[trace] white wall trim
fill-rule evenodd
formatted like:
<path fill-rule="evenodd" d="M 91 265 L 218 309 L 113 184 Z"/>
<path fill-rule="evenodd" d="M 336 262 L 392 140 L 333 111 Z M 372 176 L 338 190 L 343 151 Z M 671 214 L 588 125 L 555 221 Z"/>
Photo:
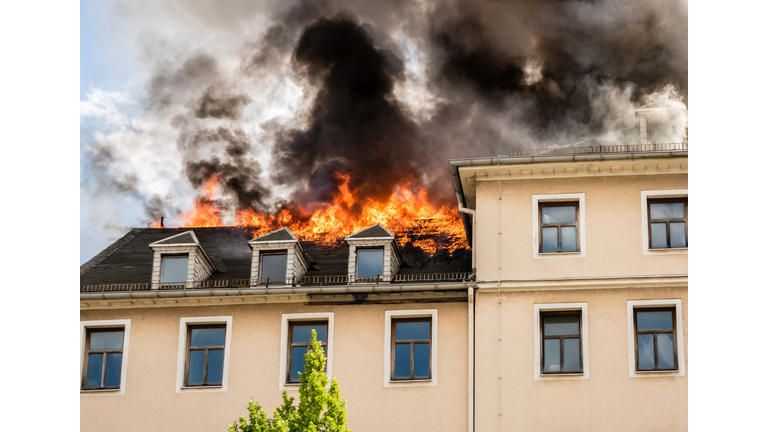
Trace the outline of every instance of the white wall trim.
<path fill-rule="evenodd" d="M 183 317 L 180 319 L 178 352 L 176 385 L 175 389 L 176 393 L 218 392 L 227 392 L 228 374 L 231 346 L 232 316 L 208 316 L 206 317 Z M 217 387 L 207 388 L 203 387 L 197 388 L 183 388 L 187 345 L 186 344 L 187 329 L 188 325 L 200 325 L 202 324 L 226 324 L 226 330 L 223 367 L 222 383 L 221 387 Z"/>
<path fill-rule="evenodd" d="M 586 257 L 586 242 L 585 193 L 575 193 L 573 194 L 560 194 L 532 195 L 533 245 L 533 259 L 539 259 L 564 258 L 582 258 Z M 579 252 L 539 253 L 539 214 L 538 210 L 539 202 L 573 202 L 578 200 L 579 208 Z"/>
<path fill-rule="evenodd" d="M 630 300 L 627 302 L 628 341 L 629 373 L 629 378 L 639 378 L 669 376 L 685 376 L 685 350 L 682 313 L 682 303 L 681 299 L 668 299 L 666 300 Z M 647 308 L 649 307 L 675 307 L 675 317 L 676 315 L 675 330 L 678 359 L 678 370 L 666 372 L 664 371 L 642 372 L 636 372 L 635 367 L 635 331 L 633 313 L 635 308 Z"/>
<path fill-rule="evenodd" d="M 119 320 L 105 320 L 81 321 L 80 324 L 80 377 L 78 380 L 81 396 L 107 396 L 124 395 L 126 387 L 127 367 L 131 319 L 121 319 Z M 124 331 L 121 370 L 120 386 L 118 390 L 82 390 L 82 377 L 84 362 L 86 329 L 93 328 L 99 328 L 101 327 L 123 327 Z"/>
<path fill-rule="evenodd" d="M 384 360 L 384 387 L 434 386 L 437 386 L 438 365 L 437 361 L 438 345 L 438 309 L 423 309 L 421 310 L 399 310 L 385 311 Z M 402 318 L 406 318 L 429 317 L 432 319 L 431 330 L 431 345 L 430 350 L 432 375 L 430 380 L 408 381 L 390 381 L 391 365 L 391 325 L 392 319 Z"/>
<path fill-rule="evenodd" d="M 586 302 L 581 303 L 564 303 L 542 304 L 534 304 L 534 380 L 538 381 L 555 380 L 584 379 L 589 379 L 589 354 L 588 331 L 588 306 Z M 541 312 L 547 312 L 549 311 L 581 311 L 581 337 L 583 369 L 583 374 L 541 374 L 541 339 L 540 318 Z"/>
<path fill-rule="evenodd" d="M 326 348 L 326 371 L 329 378 L 333 377 L 333 341 L 334 319 L 334 313 L 328 312 L 326 313 L 307 313 L 283 314 L 281 320 L 280 353 L 279 380 L 279 390 L 298 390 L 301 384 L 290 384 L 286 383 L 288 354 L 287 349 L 289 342 L 288 338 L 290 321 L 328 321 Z"/>
<path fill-rule="evenodd" d="M 648 198 L 669 198 L 688 197 L 688 189 L 683 190 L 667 190 L 645 191 L 641 191 L 641 227 L 643 247 L 643 255 L 650 255 L 679 254 L 688 254 L 688 248 L 649 249 L 648 214 L 648 206 L 647 204 Z"/>

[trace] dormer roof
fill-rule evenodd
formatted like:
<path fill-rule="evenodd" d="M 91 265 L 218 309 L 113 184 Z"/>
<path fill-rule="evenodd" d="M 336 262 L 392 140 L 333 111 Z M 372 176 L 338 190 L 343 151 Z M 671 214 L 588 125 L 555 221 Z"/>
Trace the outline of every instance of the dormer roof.
<path fill-rule="evenodd" d="M 346 237 L 345 240 L 394 240 L 395 238 L 394 234 L 390 232 L 380 224 L 376 224 L 351 235 Z"/>
<path fill-rule="evenodd" d="M 186 246 L 200 246 L 199 242 L 193 231 L 190 230 L 179 234 L 174 235 L 159 241 L 154 242 L 149 245 L 150 247 L 165 246 L 163 247 Z"/>
<path fill-rule="evenodd" d="M 298 242 L 298 240 L 288 228 L 285 227 L 269 233 L 251 240 L 248 242 L 249 244 L 260 243 L 287 242 Z"/>

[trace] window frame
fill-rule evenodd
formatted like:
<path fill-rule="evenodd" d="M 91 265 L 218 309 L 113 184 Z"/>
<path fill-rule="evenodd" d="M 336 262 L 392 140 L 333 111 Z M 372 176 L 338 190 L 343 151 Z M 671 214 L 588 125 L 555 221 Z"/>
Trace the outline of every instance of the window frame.
<path fill-rule="evenodd" d="M 391 310 L 385 311 L 384 324 L 384 328 L 385 332 L 384 337 L 384 387 L 434 386 L 438 385 L 438 309 L 422 309 L 420 310 Z M 404 379 L 393 380 L 393 368 L 394 342 L 393 321 L 413 318 L 426 318 L 431 319 L 430 348 L 430 379 L 421 378 L 404 380 Z"/>
<path fill-rule="evenodd" d="M 648 231 L 648 242 L 650 250 L 679 249 L 687 249 L 688 245 L 688 197 L 669 197 L 667 198 L 650 198 L 646 200 L 648 219 L 647 217 Z M 666 234 L 667 244 L 671 245 L 670 232 L 670 223 L 678 223 L 682 221 L 685 225 L 685 240 L 686 246 L 682 247 L 653 247 L 651 241 L 651 237 L 652 232 L 651 225 L 654 223 L 666 223 Z M 659 219 L 655 220 L 651 218 L 651 205 L 658 203 L 672 203 L 679 202 L 682 200 L 684 204 L 684 218 L 680 219 Z"/>
<path fill-rule="evenodd" d="M 586 230 L 586 212 L 585 193 L 573 193 L 569 194 L 556 194 L 532 195 L 532 240 L 533 259 L 585 258 L 587 254 L 586 239 L 587 235 Z M 577 208 L 576 216 L 577 242 L 577 251 L 555 252 L 541 252 L 542 244 L 542 232 L 541 203 L 545 206 L 557 206 L 566 204 L 574 204 Z M 558 229 L 558 249 L 561 249 L 560 240 L 560 229 Z"/>
<path fill-rule="evenodd" d="M 565 253 L 579 253 L 580 240 L 579 229 L 579 201 L 558 201 L 554 202 L 548 201 L 538 201 L 539 235 L 539 253 L 542 254 Z M 542 207 L 566 207 L 575 206 L 575 222 L 571 223 L 543 224 Z M 554 252 L 555 251 L 543 252 L 543 228 L 557 228 L 558 234 L 558 251 Z M 561 231 L 562 227 L 572 227 L 576 228 L 576 251 L 562 251 L 562 238 Z"/>
<path fill-rule="evenodd" d="M 385 272 L 385 268 L 384 264 L 386 260 L 385 259 L 386 252 L 384 246 L 365 246 L 361 247 L 355 247 L 355 282 L 373 282 L 382 281 L 384 277 Z M 370 251 L 373 250 L 382 250 L 382 270 L 381 275 L 362 275 L 362 278 L 359 272 L 359 253 L 362 251 Z"/>
<path fill-rule="evenodd" d="M 674 307 L 659 307 L 637 308 L 633 308 L 634 332 L 635 358 L 635 372 L 655 372 L 678 371 L 678 361 L 676 341 L 676 311 Z M 672 330 L 639 330 L 637 324 L 637 314 L 639 311 L 644 312 L 651 312 L 670 311 L 672 314 Z M 654 337 L 654 369 L 639 369 L 638 338 L 638 334 L 652 334 Z M 657 334 L 667 334 L 672 332 L 673 339 L 674 368 L 658 368 L 658 349 Z"/>
<path fill-rule="evenodd" d="M 680 190 L 665 190 L 641 191 L 641 199 L 640 203 L 641 209 L 641 239 L 643 247 L 643 255 L 650 255 L 677 254 L 688 254 L 688 246 L 684 247 L 668 248 L 650 248 L 650 210 L 649 201 L 670 198 L 676 199 L 685 198 L 685 203 L 686 243 L 688 244 L 689 240 L 688 235 L 688 189 L 682 189 Z"/>
<path fill-rule="evenodd" d="M 107 361 L 108 355 L 117 353 L 121 354 L 121 368 L 122 366 L 122 358 L 125 333 L 123 327 L 103 327 L 99 328 L 93 327 L 91 328 L 86 328 L 84 360 L 83 371 L 81 381 L 81 390 L 119 390 L 119 385 L 116 387 L 106 387 L 105 384 L 107 368 Z M 123 342 L 119 350 L 91 350 L 90 345 L 91 336 L 94 332 L 98 333 L 105 332 L 113 332 L 118 329 L 121 330 L 123 334 Z M 91 354 L 102 354 L 103 359 L 102 362 L 101 385 L 100 387 L 90 388 L 86 387 L 87 381 L 87 373 Z"/>
<path fill-rule="evenodd" d="M 80 371 L 81 377 L 79 383 L 81 396 L 125 395 L 126 384 L 128 355 L 131 319 L 122 319 L 120 320 L 104 320 L 80 321 L 81 348 L 80 353 Z M 99 330 L 118 329 L 123 328 L 123 343 L 121 367 L 120 384 L 118 388 L 84 389 L 84 377 L 86 373 L 88 348 L 87 341 L 88 332 L 91 330 Z"/>
<path fill-rule="evenodd" d="M 288 277 L 288 249 L 278 249 L 276 250 L 271 250 L 259 251 L 259 262 L 258 285 L 287 285 Z M 266 255 L 285 255 L 286 261 L 286 272 L 282 279 L 282 282 L 261 282 L 267 278 L 263 277 L 263 257 Z M 281 279 L 279 278 L 269 278 L 272 279 Z"/>
<path fill-rule="evenodd" d="M 682 312 L 682 299 L 665 299 L 661 300 L 627 300 L 628 341 L 629 378 L 637 378 L 667 376 L 683 376 L 686 374 L 685 367 L 685 349 L 684 332 Z M 635 310 L 647 309 L 649 310 L 661 308 L 666 309 L 673 308 L 674 349 L 676 354 L 676 359 L 677 369 L 645 370 L 637 371 L 637 366 L 636 329 Z"/>
<path fill-rule="evenodd" d="M 584 368 L 582 342 L 582 322 L 580 310 L 562 310 L 560 311 L 540 311 L 540 321 L 541 349 L 541 363 L 540 367 L 541 374 L 547 375 L 582 374 Z M 564 343 L 565 339 L 574 339 L 573 335 L 546 336 L 544 333 L 544 318 L 549 317 L 556 317 L 558 316 L 564 317 L 573 316 L 577 316 L 579 332 L 578 334 L 580 367 L 579 371 L 564 371 Z M 553 340 L 557 338 L 560 342 L 560 366 L 561 370 L 556 372 L 550 371 L 544 369 L 545 353 L 545 341 L 549 339 Z"/>
<path fill-rule="evenodd" d="M 180 317 L 179 340 L 177 364 L 176 393 L 213 392 L 223 392 L 227 390 L 228 376 L 231 346 L 232 320 L 232 316 L 212 316 L 208 317 Z M 189 338 L 191 334 L 190 328 L 200 328 L 208 325 L 224 325 L 226 330 L 225 334 L 224 357 L 223 362 L 222 381 L 221 385 L 202 385 L 186 386 L 187 381 L 189 349 Z"/>
<path fill-rule="evenodd" d="M 293 348 L 296 347 L 306 346 L 308 353 L 311 346 L 310 342 L 304 343 L 296 343 L 292 342 L 293 338 L 293 327 L 296 325 L 309 325 L 323 323 L 326 325 L 326 341 L 321 343 L 321 345 L 326 353 L 328 352 L 327 339 L 329 325 L 327 320 L 309 320 L 305 321 L 297 320 L 288 320 L 287 358 L 285 382 L 288 385 L 299 385 L 301 381 L 291 381 L 291 365 Z M 326 355 L 326 366 L 328 361 Z"/>
<path fill-rule="evenodd" d="M 226 350 L 226 324 L 208 324 L 196 325 L 192 325 L 187 325 L 186 355 L 184 377 L 184 388 L 202 387 L 206 388 L 221 387 L 221 384 L 207 384 L 208 366 L 208 351 L 212 349 L 217 349 Z M 210 329 L 212 328 L 225 328 L 225 344 L 222 346 L 191 347 L 191 334 L 194 329 Z M 203 383 L 198 385 L 189 385 L 189 373 L 190 357 L 193 350 L 196 351 L 204 350 L 206 353 L 204 363 Z"/>
<path fill-rule="evenodd" d="M 327 322 L 326 361 L 326 374 L 330 379 L 333 375 L 333 344 L 334 322 L 334 312 L 321 312 L 319 313 L 306 313 L 282 314 L 281 321 L 280 351 L 279 374 L 278 390 L 297 391 L 299 388 L 300 382 L 288 382 L 290 368 L 287 363 L 289 355 L 288 351 L 288 347 L 291 343 L 289 331 L 291 322 L 302 322 L 323 321 Z"/>
<path fill-rule="evenodd" d="M 534 332 L 533 336 L 534 344 L 534 381 L 553 380 L 584 379 L 589 379 L 589 336 L 588 313 L 588 305 L 585 301 L 578 303 L 562 303 L 534 304 L 533 313 L 533 326 Z M 543 323 L 542 316 L 549 314 L 559 314 L 570 315 L 576 312 L 580 314 L 580 344 L 581 372 L 546 372 L 542 371 L 543 365 Z M 561 362 L 562 360 L 562 349 L 561 351 Z"/>
<path fill-rule="evenodd" d="M 160 286 L 171 286 L 181 284 L 185 284 L 189 282 L 189 265 L 190 253 L 169 253 L 167 254 L 161 254 L 160 272 L 159 281 Z M 165 258 L 179 258 L 181 257 L 187 257 L 187 271 L 185 281 L 181 282 L 163 282 L 163 278 L 165 271 Z"/>
<path fill-rule="evenodd" d="M 390 381 L 426 381 L 431 380 L 432 373 L 431 362 L 431 356 L 432 336 L 431 331 L 432 321 L 431 317 L 409 317 L 407 318 L 393 318 L 390 323 L 391 327 L 391 350 Z M 422 339 L 416 340 L 400 341 L 396 341 L 396 324 L 404 322 L 430 322 L 430 337 L 426 340 Z M 414 363 L 415 353 L 415 343 L 424 343 L 425 340 L 430 346 L 430 359 L 428 360 L 429 374 L 428 378 L 414 378 L 415 367 Z M 399 343 L 401 345 L 410 344 L 410 374 L 409 378 L 395 378 L 395 369 L 396 365 L 395 361 L 396 347 Z"/>

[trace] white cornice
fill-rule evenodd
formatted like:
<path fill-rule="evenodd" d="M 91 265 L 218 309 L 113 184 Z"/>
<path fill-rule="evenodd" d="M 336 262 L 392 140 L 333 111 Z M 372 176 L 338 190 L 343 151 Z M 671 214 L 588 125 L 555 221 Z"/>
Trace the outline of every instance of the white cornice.
<path fill-rule="evenodd" d="M 477 281 L 478 292 L 515 291 L 565 290 L 580 289 L 598 289 L 676 287 L 688 287 L 688 275 L 651 275 L 649 276 L 632 276 L 581 278 L 537 279 L 488 281 Z"/>

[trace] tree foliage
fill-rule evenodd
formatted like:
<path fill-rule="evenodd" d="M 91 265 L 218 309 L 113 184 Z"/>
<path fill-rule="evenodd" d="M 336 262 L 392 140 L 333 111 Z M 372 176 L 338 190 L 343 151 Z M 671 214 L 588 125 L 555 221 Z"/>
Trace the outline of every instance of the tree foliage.
<path fill-rule="evenodd" d="M 329 380 L 324 370 L 326 358 L 317 337 L 316 331 L 312 329 L 311 340 L 312 349 L 305 356 L 305 363 L 304 372 L 300 373 L 299 402 L 298 407 L 293 405 L 294 397 L 288 397 L 286 391 L 282 391 L 283 405 L 275 409 L 272 420 L 268 417 L 266 411 L 251 398 L 248 403 L 248 420 L 242 417 L 228 428 L 230 432 L 352 432 L 347 428 L 346 415 L 346 401 L 341 398 L 338 381 L 333 376 L 328 387 Z"/>

